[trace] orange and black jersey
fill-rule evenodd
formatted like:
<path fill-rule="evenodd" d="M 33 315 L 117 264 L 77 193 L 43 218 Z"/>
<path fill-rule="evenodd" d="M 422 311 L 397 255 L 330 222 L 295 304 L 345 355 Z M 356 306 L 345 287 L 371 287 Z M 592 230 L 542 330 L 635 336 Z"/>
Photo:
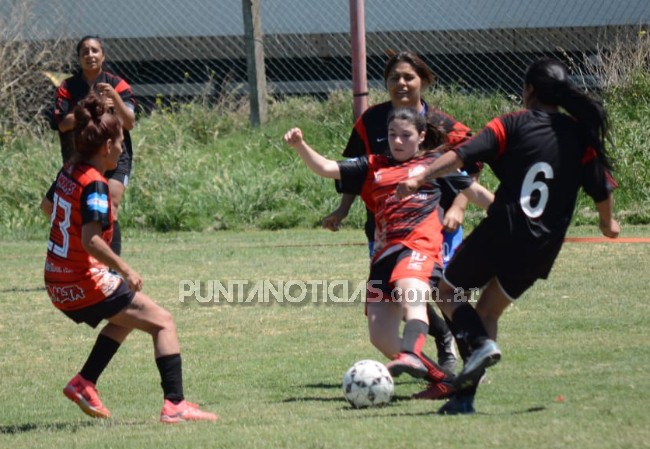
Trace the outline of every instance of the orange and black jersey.
<path fill-rule="evenodd" d="M 58 173 L 52 192 L 53 207 L 50 234 L 44 272 L 44 279 L 49 296 L 55 306 L 63 310 L 77 310 L 98 303 L 108 296 L 119 286 L 120 278 L 109 273 L 106 266 L 87 253 L 82 244 L 81 235 L 83 225 L 92 222 L 100 222 L 102 229 L 102 239 L 110 245 L 113 231 L 110 196 L 106 179 L 92 166 L 81 164 L 77 165 L 67 164 Z"/>
<path fill-rule="evenodd" d="M 61 122 L 65 116 L 72 112 L 77 103 L 87 96 L 90 92 L 91 88 L 83 77 L 82 71 L 79 71 L 71 77 L 65 79 L 56 92 L 56 100 L 54 114 L 54 119 L 57 124 Z M 93 84 L 93 88 L 98 83 L 106 83 L 111 85 L 120 96 L 127 107 L 134 111 L 136 107 L 135 99 L 130 85 L 120 77 L 104 70 L 100 74 Z M 132 158 L 133 152 L 129 130 L 124 130 L 124 149 Z M 65 154 L 72 155 L 71 149 L 65 149 Z M 71 142 L 67 138 L 62 138 L 62 142 Z M 72 131 L 66 133 L 62 133 L 63 137 L 73 132 Z"/>
<path fill-rule="evenodd" d="M 595 150 L 586 141 L 578 123 L 570 116 L 560 113 L 550 113 L 534 110 L 525 110 L 495 118 L 473 139 L 454 150 L 466 164 L 481 161 L 488 163 L 501 183 L 495 193 L 495 200 L 488 210 L 488 215 L 502 214 L 513 230 L 523 234 L 512 237 L 543 239 L 558 239 L 563 238 L 570 223 L 580 187 L 596 202 L 604 201 L 617 185 L 609 172 L 599 159 Z"/>
<path fill-rule="evenodd" d="M 440 257 L 442 241 L 442 210 L 439 205 L 442 184 L 457 194 L 472 184 L 472 179 L 465 174 L 455 173 L 427 183 L 415 194 L 401 200 L 395 198 L 395 190 L 398 183 L 421 172 L 438 157 L 439 153 L 427 153 L 404 162 L 397 162 L 390 156 L 373 154 L 338 162 L 341 177 L 336 184 L 338 192 L 360 195 L 369 210 L 373 213 L 376 224 L 374 237 L 375 247 L 373 261 L 378 260 L 386 250 L 397 245 L 402 245 L 418 252 L 432 256 L 442 265 Z"/>
<path fill-rule="evenodd" d="M 370 107 L 356 121 L 343 154 L 344 157 L 350 158 L 373 154 L 389 154 L 387 121 L 393 107 L 391 102 L 386 102 Z M 464 142 L 472 136 L 469 128 L 443 112 L 432 107 L 423 102 L 423 108 L 429 122 L 441 126 L 447 134 L 449 143 L 454 146 Z"/>

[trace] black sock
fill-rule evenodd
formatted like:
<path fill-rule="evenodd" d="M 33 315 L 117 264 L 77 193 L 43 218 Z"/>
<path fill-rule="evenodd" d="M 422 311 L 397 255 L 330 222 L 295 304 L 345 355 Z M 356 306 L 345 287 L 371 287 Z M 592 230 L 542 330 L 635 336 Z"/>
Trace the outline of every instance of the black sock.
<path fill-rule="evenodd" d="M 456 334 L 457 340 L 464 339 L 470 350 L 480 345 L 484 340 L 488 339 L 488 335 L 479 316 L 473 307 L 468 304 L 461 304 L 454 312 L 451 320 L 456 330 Z"/>
<path fill-rule="evenodd" d="M 176 404 L 184 400 L 182 374 L 182 362 L 180 354 L 174 354 L 157 358 L 156 362 L 161 378 L 161 384 L 164 394 L 164 398 Z"/>
<path fill-rule="evenodd" d="M 80 375 L 85 379 L 96 384 L 99 377 L 111 360 L 121 345 L 114 340 L 101 334 L 99 334 L 87 360 L 80 372 Z"/>
<path fill-rule="evenodd" d="M 113 251 L 113 252 L 119 256 L 121 253 L 121 229 L 118 221 L 117 220 L 113 222 L 113 235 L 110 247 Z"/>
<path fill-rule="evenodd" d="M 446 322 L 455 339 L 458 351 L 463 361 L 467 360 L 470 354 L 470 351 L 466 341 L 462 338 L 458 338 L 457 335 L 459 334 L 456 327 L 453 322 L 445 317 Z"/>
<path fill-rule="evenodd" d="M 428 329 L 428 325 L 420 320 L 414 319 L 406 322 L 404 328 L 401 349 L 402 352 L 409 352 L 418 355 L 420 354 L 424 346 Z"/>
<path fill-rule="evenodd" d="M 449 333 L 450 329 L 445 321 L 435 312 L 434 305 L 430 303 L 427 303 L 427 314 L 429 322 L 428 334 L 434 337 L 436 341 L 443 340 L 447 333 Z"/>

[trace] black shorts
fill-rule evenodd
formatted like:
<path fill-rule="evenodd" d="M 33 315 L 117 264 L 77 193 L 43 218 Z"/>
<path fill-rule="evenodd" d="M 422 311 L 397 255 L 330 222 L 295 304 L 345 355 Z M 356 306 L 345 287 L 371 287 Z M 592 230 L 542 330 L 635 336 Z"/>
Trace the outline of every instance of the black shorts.
<path fill-rule="evenodd" d="M 77 323 L 85 323 L 94 328 L 104 319 L 112 317 L 121 311 L 131 303 L 136 293 L 130 290 L 123 280 L 114 292 L 101 302 L 84 308 L 79 310 L 71 311 L 63 311 L 64 314 Z"/>
<path fill-rule="evenodd" d="M 444 272 L 444 280 L 455 288 L 461 288 L 466 291 L 484 287 L 493 277 L 497 279 L 505 294 L 514 300 L 519 297 L 539 279 L 546 279 L 562 246 L 563 236 L 545 239 L 528 236 L 516 239 L 506 220 L 500 220 L 487 216 L 460 245 Z"/>
<path fill-rule="evenodd" d="M 112 179 L 118 181 L 126 187 L 128 183 L 132 167 L 132 158 L 130 154 L 125 150 L 124 150 L 120 156 L 117 167 L 116 168 L 105 173 L 105 177 L 108 181 Z"/>

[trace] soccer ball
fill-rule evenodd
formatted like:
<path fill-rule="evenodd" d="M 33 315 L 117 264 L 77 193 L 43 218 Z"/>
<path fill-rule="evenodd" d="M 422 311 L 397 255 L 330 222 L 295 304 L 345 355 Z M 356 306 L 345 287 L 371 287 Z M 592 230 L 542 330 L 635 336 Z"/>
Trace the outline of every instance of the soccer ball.
<path fill-rule="evenodd" d="M 386 405 L 391 399 L 394 391 L 394 385 L 393 380 L 388 370 L 383 364 L 373 360 L 363 360 L 355 363 L 344 375 L 343 380 L 342 387 L 345 399 L 355 408 L 361 408 Z"/>

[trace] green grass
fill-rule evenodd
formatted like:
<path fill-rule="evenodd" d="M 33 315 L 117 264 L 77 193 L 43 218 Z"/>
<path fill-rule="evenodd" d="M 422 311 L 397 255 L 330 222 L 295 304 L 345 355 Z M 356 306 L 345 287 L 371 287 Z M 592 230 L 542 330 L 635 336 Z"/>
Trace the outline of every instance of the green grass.
<path fill-rule="evenodd" d="M 499 343 L 504 353 L 503 361 L 489 371 L 489 382 L 481 387 L 476 403 L 479 414 L 469 417 L 439 417 L 434 412 L 442 403 L 407 399 L 424 385 L 416 380 L 398 378 L 395 401 L 381 409 L 351 410 L 344 401 L 339 387 L 343 374 L 354 361 L 364 358 L 383 359 L 369 344 L 362 305 L 305 304 L 301 305 L 202 305 L 195 301 L 178 302 L 180 280 L 217 280 L 364 279 L 367 273 L 366 250 L 361 230 L 325 231 L 297 229 L 288 231 L 150 234 L 142 231 L 126 231 L 124 258 L 145 277 L 145 292 L 169 309 L 175 317 L 183 349 L 186 396 L 222 416 L 216 424 L 201 423 L 167 426 L 157 423 L 162 399 L 149 336 L 137 332 L 129 337 L 99 382 L 100 394 L 114 416 L 109 422 L 89 419 L 61 394 L 62 387 L 83 364 L 97 331 L 74 324 L 51 306 L 41 285 L 45 241 L 16 240 L 0 242 L 0 339 L 4 344 L 0 356 L 1 400 L 0 447 L 41 448 L 156 448 L 163 447 L 320 448 L 391 447 L 426 448 L 494 447 L 505 448 L 650 448 L 647 408 L 650 399 L 650 348 L 647 343 L 650 306 L 646 298 L 647 261 L 650 255 L 648 244 L 566 244 L 548 281 L 540 281 L 503 315 L 500 325 Z M 622 236 L 649 236 L 650 227 L 625 227 Z M 572 235 L 596 235 L 594 228 L 571 228 Z"/>

